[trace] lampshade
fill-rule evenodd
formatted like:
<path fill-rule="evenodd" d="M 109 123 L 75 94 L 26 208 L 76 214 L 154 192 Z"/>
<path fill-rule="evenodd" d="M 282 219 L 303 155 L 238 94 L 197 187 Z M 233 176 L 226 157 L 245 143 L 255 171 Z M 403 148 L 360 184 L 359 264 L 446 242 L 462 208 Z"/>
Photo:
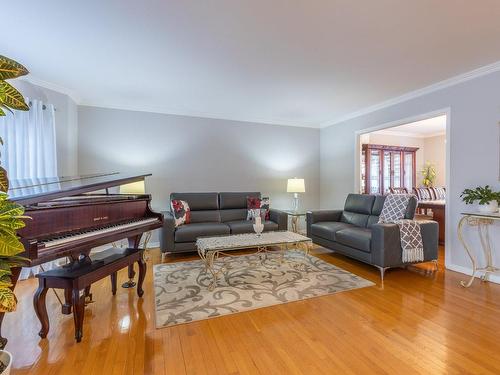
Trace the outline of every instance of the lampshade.
<path fill-rule="evenodd" d="M 120 186 L 120 193 L 125 194 L 144 194 L 145 192 L 145 185 L 144 180 L 140 181 L 139 181 L 123 185 Z"/>
<path fill-rule="evenodd" d="M 292 178 L 294 179 L 288 179 L 287 188 L 287 192 L 292 193 L 304 193 L 305 191 L 305 184 L 304 179 L 296 178 Z"/>

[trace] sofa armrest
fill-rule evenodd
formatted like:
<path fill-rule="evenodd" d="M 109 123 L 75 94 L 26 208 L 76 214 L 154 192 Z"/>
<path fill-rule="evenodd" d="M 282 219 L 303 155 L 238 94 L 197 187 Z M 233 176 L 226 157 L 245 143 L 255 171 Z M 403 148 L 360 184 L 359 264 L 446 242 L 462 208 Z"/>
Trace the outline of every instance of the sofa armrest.
<path fill-rule="evenodd" d="M 375 224 L 371 227 L 372 233 L 371 247 L 372 253 L 372 263 L 381 267 L 391 267 L 403 265 L 402 258 L 402 251 L 399 227 L 395 224 Z M 434 221 L 430 221 L 420 223 L 421 232 L 424 250 L 424 261 L 436 260 L 438 256 L 438 223 Z"/>
<path fill-rule="evenodd" d="M 283 211 L 274 209 L 270 209 L 269 212 L 270 216 L 270 220 L 278 224 L 278 230 L 287 230 L 288 228 L 288 215 Z"/>
<path fill-rule="evenodd" d="M 159 237 L 160 243 L 160 248 L 162 253 L 171 252 L 174 250 L 175 242 L 174 236 L 175 234 L 175 219 L 170 211 L 163 211 L 162 213 L 164 217 L 163 227 L 161 228 Z"/>
<path fill-rule="evenodd" d="M 306 214 L 306 222 L 307 236 L 311 238 L 311 225 L 317 222 L 326 221 L 340 221 L 342 214 L 343 210 L 319 210 L 315 211 L 308 211 Z"/>

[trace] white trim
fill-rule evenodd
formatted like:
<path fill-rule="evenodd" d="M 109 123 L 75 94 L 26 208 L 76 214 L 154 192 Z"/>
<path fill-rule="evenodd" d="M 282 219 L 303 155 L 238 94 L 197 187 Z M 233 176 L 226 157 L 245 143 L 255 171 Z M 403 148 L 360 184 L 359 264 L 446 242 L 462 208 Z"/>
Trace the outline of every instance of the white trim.
<path fill-rule="evenodd" d="M 453 264 L 449 264 L 451 265 L 446 266 L 447 269 L 467 275 L 471 276 L 473 271 L 469 268 Z M 500 284 L 500 275 L 498 274 L 489 274 L 488 279 L 490 281 L 494 283 Z M 479 272 L 478 270 L 475 277 L 478 278 L 484 274 L 484 272 Z M 480 280 L 476 281 L 473 282 L 480 282 Z"/>
<path fill-rule="evenodd" d="M 354 184 L 356 193 L 360 191 L 360 179 L 361 175 L 360 168 L 360 135 L 379 130 L 419 121 L 430 118 L 442 115 L 446 115 L 446 159 L 445 163 L 446 183 L 446 191 L 450 192 L 450 161 L 451 147 L 450 143 L 451 127 L 451 108 L 447 107 L 442 109 L 419 115 L 406 118 L 359 130 L 354 132 L 355 140 L 355 144 L 354 153 L 355 151 L 354 163 L 355 179 Z M 451 263 L 451 220 L 450 205 L 446 203 L 445 210 L 445 242 L 448 247 L 448 251 L 445 251 L 445 267 L 449 269 L 460 267 Z"/>
<path fill-rule="evenodd" d="M 44 88 L 64 94 L 68 96 L 78 105 L 80 104 L 81 100 L 75 91 L 69 89 L 65 87 L 49 82 L 39 79 L 30 74 L 30 75 L 19 78 L 19 79 L 30 83 L 40 87 Z"/>
<path fill-rule="evenodd" d="M 326 122 L 321 123 L 319 127 L 323 128 L 338 124 L 354 118 L 362 116 L 394 105 L 438 91 L 448 87 L 456 85 L 494 72 L 500 71 L 500 61 L 479 68 L 450 78 L 430 85 L 407 93 L 359 110 Z"/>
<path fill-rule="evenodd" d="M 407 137 L 423 139 L 428 138 L 445 135 L 447 133 L 444 131 L 437 132 L 426 134 L 408 132 L 384 130 L 380 130 L 376 132 L 376 134 L 403 137 Z"/>

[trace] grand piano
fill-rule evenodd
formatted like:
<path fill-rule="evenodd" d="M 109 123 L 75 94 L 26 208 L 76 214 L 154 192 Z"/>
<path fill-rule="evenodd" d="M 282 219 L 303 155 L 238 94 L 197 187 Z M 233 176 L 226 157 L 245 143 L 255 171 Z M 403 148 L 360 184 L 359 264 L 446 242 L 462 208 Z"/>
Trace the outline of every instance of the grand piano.
<path fill-rule="evenodd" d="M 151 174 L 135 175 L 124 175 L 117 173 L 82 176 L 18 180 L 10 181 L 9 198 L 25 207 L 25 215 L 32 217 L 18 233 L 25 248 L 24 256 L 30 260 L 32 266 L 65 257 L 74 262 L 88 255 L 92 248 L 126 238 L 130 247 L 138 248 L 142 234 L 161 227 L 163 222 L 163 216 L 150 210 L 151 196 L 146 194 L 115 194 L 110 192 L 114 187 L 143 180 Z M 63 313 L 69 313 L 70 296 L 66 296 Z M 20 269 L 13 269 L 13 279 L 14 286 L 19 276 Z M 129 278 L 133 278 L 135 274 L 133 267 L 129 267 Z M 4 314 L 0 313 L 0 333 Z M 0 335 L 0 346 L 6 342 Z"/>

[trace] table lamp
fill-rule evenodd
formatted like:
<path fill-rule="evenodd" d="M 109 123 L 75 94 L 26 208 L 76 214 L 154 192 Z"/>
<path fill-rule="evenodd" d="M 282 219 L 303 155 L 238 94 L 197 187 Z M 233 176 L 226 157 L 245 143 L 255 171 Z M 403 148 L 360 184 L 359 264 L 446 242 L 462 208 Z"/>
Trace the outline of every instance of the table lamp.
<path fill-rule="evenodd" d="M 299 207 L 299 200 L 298 193 L 304 193 L 305 191 L 305 184 L 304 179 L 296 178 L 292 178 L 294 179 L 288 179 L 287 188 L 287 192 L 290 193 L 294 193 L 294 200 L 293 209 L 294 211 L 298 211 Z"/>
<path fill-rule="evenodd" d="M 140 180 L 142 181 L 138 181 L 123 185 L 121 185 L 119 189 L 121 194 L 145 194 L 145 184 L 144 180 Z"/>

